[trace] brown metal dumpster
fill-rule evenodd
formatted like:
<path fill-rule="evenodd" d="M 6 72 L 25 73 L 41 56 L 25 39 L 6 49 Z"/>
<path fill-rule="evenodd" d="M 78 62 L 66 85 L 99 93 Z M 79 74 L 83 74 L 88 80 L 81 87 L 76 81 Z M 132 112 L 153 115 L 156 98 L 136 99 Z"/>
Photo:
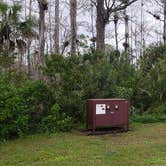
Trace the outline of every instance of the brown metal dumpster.
<path fill-rule="evenodd" d="M 112 127 L 122 127 L 126 130 L 128 130 L 129 124 L 129 117 L 130 103 L 128 100 L 124 99 L 88 99 L 86 103 L 86 109 L 87 121 L 86 123 L 87 129 L 92 129 L 94 132 L 96 128 Z"/>

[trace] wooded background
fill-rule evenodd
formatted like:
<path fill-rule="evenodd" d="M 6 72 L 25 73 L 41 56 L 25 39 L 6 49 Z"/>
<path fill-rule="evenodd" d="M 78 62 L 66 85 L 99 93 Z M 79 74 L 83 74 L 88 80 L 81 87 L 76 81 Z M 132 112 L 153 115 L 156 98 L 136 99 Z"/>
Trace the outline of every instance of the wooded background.
<path fill-rule="evenodd" d="M 37 64 L 43 66 L 44 62 L 43 58 L 45 54 L 57 53 L 67 55 L 71 54 L 88 52 L 91 46 L 101 51 L 116 49 L 122 51 L 128 49 L 132 55 L 133 61 L 135 63 L 143 53 L 146 47 L 153 43 L 159 44 L 160 43 L 165 42 L 165 17 L 164 13 L 165 9 L 165 1 L 161 0 L 162 1 L 150 0 L 146 1 L 142 0 L 110 1 L 79 0 L 81 1 L 67 0 L 62 1 L 54 0 L 29 0 L 19 1 L 5 0 L 9 4 L 8 9 L 5 14 L 14 14 L 9 8 L 16 4 L 22 6 L 14 13 L 18 16 L 15 23 L 21 22 L 25 32 L 19 32 L 19 34 L 13 34 L 11 41 L 13 45 L 17 41 L 18 50 L 12 50 L 17 52 L 19 51 L 17 59 L 21 65 L 28 65 L 28 72 L 32 71 Z M 1 15 L 1 21 L 2 23 L 5 15 Z M 22 29 L 14 29 L 18 31 Z"/>

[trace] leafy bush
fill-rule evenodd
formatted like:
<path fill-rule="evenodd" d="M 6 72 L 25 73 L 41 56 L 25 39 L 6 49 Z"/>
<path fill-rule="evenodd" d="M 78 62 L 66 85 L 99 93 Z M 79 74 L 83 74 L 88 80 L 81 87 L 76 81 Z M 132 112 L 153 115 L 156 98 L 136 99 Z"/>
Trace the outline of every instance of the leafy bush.
<path fill-rule="evenodd" d="M 15 136 L 20 136 L 27 133 L 28 131 L 28 125 L 29 117 L 27 104 L 26 106 L 23 101 L 23 98 L 20 97 L 18 92 L 16 88 L 15 87 L 11 85 L 7 85 L 6 83 L 2 82 L 0 84 L 0 92 L 1 90 L 0 97 L 0 138 L 9 138 Z"/>
<path fill-rule="evenodd" d="M 166 115 L 161 115 L 163 114 L 157 115 L 153 115 L 155 114 L 151 115 L 151 114 L 139 115 L 133 114 L 135 115 L 132 115 L 130 119 L 131 121 L 131 122 L 146 123 L 151 123 L 162 122 L 166 122 Z"/>
<path fill-rule="evenodd" d="M 64 131 L 68 131 L 70 130 L 72 126 L 71 125 L 71 118 L 64 113 L 61 112 L 59 105 L 55 104 L 56 105 L 53 105 L 51 109 L 50 114 L 43 118 L 41 122 L 41 127 L 42 131 L 47 132 L 51 132 Z"/>
<path fill-rule="evenodd" d="M 131 97 L 133 93 L 133 89 L 131 88 L 124 87 L 120 87 L 116 86 L 114 93 L 115 93 L 117 97 L 121 98 L 125 98 L 130 99 L 130 97 Z"/>
<path fill-rule="evenodd" d="M 153 105 L 147 110 L 147 114 L 151 114 L 160 115 L 164 115 L 165 114 L 166 116 L 166 103 L 162 103 L 159 105 Z M 158 103 L 157 102 L 157 104 L 158 104 Z"/>
<path fill-rule="evenodd" d="M 149 110 L 154 107 L 154 102 L 156 105 L 160 105 L 160 103 L 164 103 L 166 100 L 166 85 L 166 81 L 165 77 L 166 73 L 166 47 L 164 46 L 152 46 L 148 48 L 147 48 L 140 60 L 138 74 L 138 79 L 136 84 L 135 85 L 134 103 L 136 107 L 140 107 L 143 112 L 145 112 Z"/>
<path fill-rule="evenodd" d="M 13 84 L 9 81 L 7 82 L 1 79 L 0 82 L 0 139 L 7 139 L 20 136 L 26 135 L 30 133 L 42 132 L 46 132 L 66 131 L 70 130 L 71 126 L 71 118 L 64 113 L 60 111 L 60 107 L 58 105 L 54 105 L 55 101 L 53 98 L 52 94 L 47 86 L 44 82 L 38 81 L 35 82 L 29 81 L 18 87 Z"/>
<path fill-rule="evenodd" d="M 94 52 L 83 55 L 78 56 L 64 57 L 60 55 L 55 55 L 49 56 L 47 60 L 45 72 L 48 77 L 49 81 L 48 82 L 51 89 L 57 102 L 65 113 L 72 118 L 72 120 L 78 123 L 85 122 L 85 103 L 86 99 L 91 98 L 108 98 L 115 97 L 132 98 L 133 92 L 133 86 L 135 82 L 135 73 L 134 66 L 130 64 L 129 60 L 118 53 L 114 52 L 111 53 L 106 56 L 99 53 Z"/>
<path fill-rule="evenodd" d="M 35 81 L 37 82 L 27 82 L 23 87 L 18 89 L 19 91 L 20 96 L 23 100 L 24 105 L 26 105 L 27 106 L 30 117 L 29 124 L 30 128 L 30 132 L 33 132 L 40 131 L 40 125 L 42 118 L 48 115 L 51 107 L 54 102 L 53 96 L 52 95 L 49 89 L 46 84 L 40 81 Z"/>
<path fill-rule="evenodd" d="M 132 105 L 132 116 L 131 120 L 145 123 L 152 122 L 165 121 L 165 107 L 166 91 L 165 87 L 166 81 L 165 77 L 166 71 L 165 65 L 166 63 L 166 46 L 156 47 L 152 46 L 146 50 L 140 60 L 139 64 L 139 68 L 132 64 L 130 55 L 128 54 L 115 51 L 105 54 L 93 51 L 83 55 L 65 57 L 61 55 L 55 55 L 47 56 L 45 72 L 47 83 L 40 81 L 33 82 L 28 79 L 25 73 L 19 73 L 12 71 L 0 75 L 0 136 L 3 138 L 8 138 L 12 136 L 20 136 L 26 134 L 40 132 L 46 132 L 67 131 L 71 129 L 73 123 L 77 123 L 79 124 L 85 122 L 85 101 L 89 98 L 126 98 L 130 100 Z M 137 116 L 138 113 L 144 116 Z"/>

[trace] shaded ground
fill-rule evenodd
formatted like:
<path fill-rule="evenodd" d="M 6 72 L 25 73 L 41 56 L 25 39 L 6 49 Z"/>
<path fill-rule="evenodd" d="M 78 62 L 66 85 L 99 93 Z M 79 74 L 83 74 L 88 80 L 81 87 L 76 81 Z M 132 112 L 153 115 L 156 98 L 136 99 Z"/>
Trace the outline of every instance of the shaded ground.
<path fill-rule="evenodd" d="M 157 123 L 155 124 L 136 124 L 132 125 L 132 130 L 127 133 L 122 133 L 106 135 L 98 136 L 86 136 L 78 132 L 74 131 L 71 133 L 65 133 L 55 134 L 50 136 L 42 135 L 37 135 L 26 138 L 8 142 L 0 145 L 0 166 L 55 166 L 149 166 L 153 165 L 158 166 L 166 166 L 166 123 Z"/>

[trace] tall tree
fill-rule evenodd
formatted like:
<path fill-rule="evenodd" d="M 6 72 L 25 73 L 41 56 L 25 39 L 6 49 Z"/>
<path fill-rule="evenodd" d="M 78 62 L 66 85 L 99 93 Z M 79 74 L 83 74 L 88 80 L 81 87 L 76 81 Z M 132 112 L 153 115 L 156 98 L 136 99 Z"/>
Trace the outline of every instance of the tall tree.
<path fill-rule="evenodd" d="M 125 43 L 124 44 L 125 52 L 127 52 L 129 45 L 129 27 L 128 22 L 129 18 L 127 14 L 126 15 L 126 10 L 124 10 L 124 15 L 125 29 Z"/>
<path fill-rule="evenodd" d="M 55 0 L 55 25 L 54 40 L 54 49 L 55 53 L 57 53 L 58 55 L 59 51 L 59 34 L 60 24 L 60 20 L 59 16 L 60 18 L 59 13 L 59 0 Z"/>
<path fill-rule="evenodd" d="M 118 19 L 119 21 L 118 13 L 115 12 L 114 17 L 114 23 L 115 29 L 114 27 L 115 31 L 115 38 L 116 50 L 118 50 Z"/>
<path fill-rule="evenodd" d="M 164 27 L 163 36 L 164 44 L 166 44 L 166 0 L 163 0 L 164 6 Z"/>
<path fill-rule="evenodd" d="M 28 74 L 30 77 L 31 73 L 31 63 L 30 60 L 31 62 L 30 57 L 30 50 L 31 44 L 31 40 L 32 39 L 28 38 L 27 47 L 27 55 L 28 69 Z M 32 0 L 30 0 L 29 3 L 29 18 L 31 21 L 32 9 Z"/>
<path fill-rule="evenodd" d="M 55 31 L 52 32 L 52 3 L 51 5 L 52 1 L 53 0 L 49 0 L 49 7 L 48 11 L 49 9 L 48 14 L 48 23 L 47 27 L 48 33 L 48 38 L 47 43 L 48 41 L 47 46 L 47 48 L 48 48 L 48 44 L 49 46 L 49 50 L 47 49 L 47 53 L 48 52 L 50 52 L 52 55 L 53 51 L 54 44 L 53 40 L 54 42 L 54 37 L 52 37 L 52 35 L 54 32 Z M 54 27 L 55 29 L 55 26 Z"/>
<path fill-rule="evenodd" d="M 38 0 L 39 8 L 39 53 L 38 62 L 39 66 L 44 66 L 44 56 L 45 40 L 45 13 L 48 8 L 48 2 L 47 4 L 46 0 Z"/>
<path fill-rule="evenodd" d="M 96 21 L 97 37 L 96 41 L 97 43 L 97 50 L 103 52 L 105 51 L 105 29 L 106 25 L 109 21 L 110 16 L 115 12 L 126 9 L 129 6 L 133 3 L 137 1 L 138 0 L 91 0 L 95 5 L 97 9 L 97 17 Z"/>
<path fill-rule="evenodd" d="M 17 47 L 18 52 L 18 56 L 17 59 L 20 65 L 20 67 L 22 66 L 23 62 L 24 55 L 26 51 L 26 47 L 27 43 L 26 44 L 27 35 L 25 35 L 27 31 L 27 26 L 29 21 L 27 20 L 24 21 L 20 20 L 19 14 L 21 11 L 21 6 L 18 4 L 13 4 L 13 6 L 9 7 L 4 3 L 0 3 L 0 13 L 2 13 L 2 21 L 0 21 L 0 48 L 3 52 L 5 50 L 9 52 L 7 53 L 11 53 L 13 54 L 16 47 Z"/>
<path fill-rule="evenodd" d="M 105 20 L 106 15 L 105 11 L 104 2 L 103 0 L 97 0 L 97 6 L 96 4 L 97 12 L 96 26 L 97 32 L 97 50 L 104 51 L 105 49 L 105 34 L 106 18 Z"/>
<path fill-rule="evenodd" d="M 71 34 L 71 54 L 75 54 L 76 53 L 77 39 L 77 25 L 76 21 L 77 13 L 77 0 L 70 0 L 70 18 Z"/>

